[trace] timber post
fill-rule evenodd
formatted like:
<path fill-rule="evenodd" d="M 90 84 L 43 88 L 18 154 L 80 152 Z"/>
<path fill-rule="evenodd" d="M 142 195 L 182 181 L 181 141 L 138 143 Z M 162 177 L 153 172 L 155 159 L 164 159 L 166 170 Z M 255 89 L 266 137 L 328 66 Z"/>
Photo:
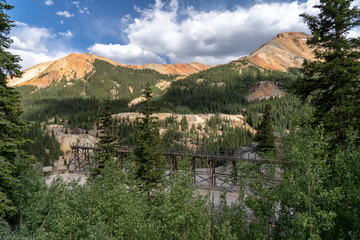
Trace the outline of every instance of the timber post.
<path fill-rule="evenodd" d="M 195 162 L 196 164 L 195 159 L 195 157 L 194 157 L 192 158 L 191 159 L 191 171 L 194 175 L 194 180 L 196 180 L 196 174 L 195 176 L 196 167 Z"/>
<path fill-rule="evenodd" d="M 238 174 L 237 170 L 236 161 L 232 161 L 232 174 L 231 178 L 232 188 L 233 192 L 237 184 L 237 180 Z"/>

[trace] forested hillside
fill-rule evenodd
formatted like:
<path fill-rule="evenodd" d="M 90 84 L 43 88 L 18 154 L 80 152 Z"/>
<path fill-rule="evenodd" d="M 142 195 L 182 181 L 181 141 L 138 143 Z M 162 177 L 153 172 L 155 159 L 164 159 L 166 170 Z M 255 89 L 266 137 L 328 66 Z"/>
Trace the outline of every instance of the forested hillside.
<path fill-rule="evenodd" d="M 34 86 L 28 86 L 28 85 L 17 87 L 21 94 L 22 98 L 22 105 L 24 110 L 23 117 L 28 120 L 35 121 L 46 121 L 53 118 L 63 123 L 67 122 L 73 127 L 76 125 L 86 129 L 90 129 L 98 117 L 99 109 L 107 98 L 111 99 L 114 107 L 114 111 L 119 112 L 127 109 L 127 104 L 133 99 L 141 95 L 141 91 L 147 82 L 154 86 L 159 80 L 172 81 L 175 76 L 164 75 L 152 70 L 134 70 L 126 67 L 116 66 L 104 61 L 96 60 L 94 63 L 94 71 L 90 73 L 82 79 L 62 80 L 46 88 L 38 88 Z M 157 92 L 162 92 L 158 88 Z"/>
<path fill-rule="evenodd" d="M 180 151 L 205 152 L 217 154 L 232 154 L 241 146 L 245 146 L 250 144 L 252 140 L 254 130 L 246 128 L 245 124 L 241 123 L 242 126 L 236 125 L 234 121 L 230 119 L 226 116 L 222 116 L 217 114 L 214 114 L 206 117 L 207 120 L 203 123 L 194 124 L 188 120 L 194 118 L 200 118 L 200 115 L 182 115 L 181 120 L 179 119 L 179 115 L 175 116 L 171 115 L 167 117 L 158 120 L 160 131 L 161 132 L 162 146 L 166 149 L 173 151 Z M 126 113 L 115 115 L 116 123 L 116 132 L 118 136 L 120 145 L 131 146 L 135 146 L 137 137 L 136 125 L 136 121 L 132 121 Z"/>
<path fill-rule="evenodd" d="M 105 99 L 111 99 L 114 113 L 139 110 L 139 106 L 128 107 L 128 103 L 141 95 L 141 90 L 148 81 L 151 85 L 156 98 L 156 109 L 160 112 L 189 113 L 213 113 L 242 114 L 248 117 L 247 121 L 251 126 L 256 127 L 261 118 L 264 108 L 262 101 L 247 103 L 246 96 L 253 91 L 252 86 L 256 83 L 262 81 L 268 81 L 272 82 L 281 88 L 292 83 L 299 73 L 296 69 L 291 69 L 287 72 L 265 70 L 243 59 L 226 64 L 217 66 L 173 82 L 176 76 L 164 75 L 152 70 L 135 70 L 119 66 L 115 66 L 107 62 L 98 60 L 94 62 L 95 70 L 87 75 L 82 79 L 73 79 L 69 81 L 64 79 L 45 88 L 38 88 L 26 85 L 17 87 L 22 97 L 22 105 L 24 109 L 23 117 L 28 120 L 46 122 L 51 119 L 54 123 L 64 124 L 72 128 L 76 126 L 90 130 L 97 119 L 99 110 L 103 105 Z M 267 101 L 272 105 L 272 119 L 276 130 L 281 131 L 290 127 L 289 115 L 291 111 L 298 109 L 299 102 L 293 97 L 286 97 L 281 99 L 271 99 Z M 160 81 L 172 82 L 171 86 L 164 91 L 155 86 Z"/>
<path fill-rule="evenodd" d="M 55 161 L 59 159 L 59 156 L 63 155 L 63 153 L 60 149 L 60 145 L 56 138 L 53 130 L 50 134 L 42 128 L 40 122 L 34 122 L 27 131 L 21 133 L 23 138 L 33 140 L 24 144 L 23 149 L 31 155 L 35 156 L 38 162 L 45 166 L 52 166 Z"/>
<path fill-rule="evenodd" d="M 270 81 L 283 88 L 293 83 L 299 74 L 298 69 L 290 69 L 286 72 L 266 70 L 250 63 L 245 60 L 238 60 L 230 63 L 222 65 L 191 75 L 185 79 L 173 82 L 168 90 L 160 97 L 156 101 L 158 110 L 162 112 L 197 113 L 213 113 L 242 114 L 248 118 L 247 121 L 251 126 L 256 127 L 259 122 L 264 111 L 265 101 L 256 101 L 250 103 L 246 100 L 246 96 L 252 92 L 254 83 L 261 81 Z M 299 110 L 300 103 L 294 96 L 288 96 L 281 98 L 272 98 L 265 102 L 272 106 L 272 119 L 277 131 L 281 131 L 285 129 L 289 129 L 291 119 L 290 115 Z"/>

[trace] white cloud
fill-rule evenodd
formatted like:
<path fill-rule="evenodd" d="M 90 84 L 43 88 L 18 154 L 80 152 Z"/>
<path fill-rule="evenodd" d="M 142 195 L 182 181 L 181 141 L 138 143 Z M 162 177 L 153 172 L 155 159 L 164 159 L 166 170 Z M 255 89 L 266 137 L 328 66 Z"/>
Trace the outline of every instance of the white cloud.
<path fill-rule="evenodd" d="M 74 14 L 71 13 L 65 10 L 66 11 L 59 11 L 55 13 L 56 15 L 65 17 L 66 18 L 74 17 Z"/>
<path fill-rule="evenodd" d="M 22 60 L 20 63 L 21 67 L 22 65 L 22 70 L 24 70 L 34 66 L 39 63 L 57 60 L 66 56 L 71 52 L 67 53 L 62 51 L 56 51 L 49 53 L 30 51 L 29 51 L 18 49 L 10 49 L 9 51 L 13 54 L 18 55 L 20 56 Z"/>
<path fill-rule="evenodd" d="M 22 25 L 17 27 L 13 30 L 11 34 L 12 36 L 10 37 L 13 41 L 11 48 L 15 49 L 19 49 L 27 51 L 30 50 L 36 50 L 40 52 L 42 52 L 47 51 L 46 47 L 44 44 L 40 44 L 45 40 L 52 39 L 54 36 L 49 30 L 45 28 L 31 27 L 27 25 Z"/>
<path fill-rule="evenodd" d="M 81 14 L 85 13 L 89 15 L 91 14 L 87 7 L 83 8 L 79 8 L 79 13 L 83 13 Z"/>
<path fill-rule="evenodd" d="M 69 38 L 73 36 L 72 32 L 68 30 L 67 32 L 59 32 L 58 34 L 61 36 Z"/>
<path fill-rule="evenodd" d="M 43 3 L 45 3 L 45 5 L 49 6 L 54 5 L 54 2 L 51 0 L 47 0 Z"/>
<path fill-rule="evenodd" d="M 151 62 L 164 63 L 166 58 L 175 63 L 197 61 L 208 64 L 225 63 L 250 53 L 279 33 L 285 31 L 301 31 L 308 32 L 308 28 L 298 14 L 305 12 L 315 15 L 317 10 L 312 8 L 319 0 L 308 0 L 304 2 L 297 1 L 278 3 L 268 3 L 259 0 L 254 2 L 253 6 L 246 8 L 238 6 L 232 10 L 199 11 L 191 7 L 184 8 L 177 0 L 166 1 L 162 0 L 155 0 L 153 5 L 145 9 L 135 8 L 139 13 L 140 17 L 136 18 L 127 15 L 119 19 L 113 19 L 109 22 L 101 19 L 95 19 L 94 23 L 89 25 L 90 36 L 96 34 L 105 34 L 120 40 L 125 40 L 125 44 L 106 44 L 96 43 L 86 49 L 93 53 L 104 56 L 125 64 L 143 64 Z M 19 23 L 12 35 L 14 42 L 10 51 L 17 52 L 24 59 L 23 63 L 24 67 L 32 66 L 40 61 L 56 59 L 69 53 L 68 46 L 61 41 L 68 41 L 63 38 L 58 38 L 49 29 L 32 27 Z M 55 14 L 69 18 L 75 15 L 67 11 L 60 11 Z M 76 1 L 72 3 L 83 13 L 89 13 L 87 8 L 81 8 L 80 4 Z M 58 33 L 58 36 L 71 37 L 73 33 L 69 31 Z M 359 35 L 357 30 L 350 34 Z"/>
<path fill-rule="evenodd" d="M 64 24 L 64 21 L 62 20 L 59 22 L 62 24 Z"/>
<path fill-rule="evenodd" d="M 80 6 L 80 2 L 78 1 L 73 1 L 72 4 L 76 6 L 78 9 Z"/>
<path fill-rule="evenodd" d="M 89 15 L 91 15 L 91 14 L 88 8 L 86 7 L 81 7 L 80 5 L 80 1 L 74 1 L 70 4 L 77 6 L 75 7 L 77 8 L 79 13 L 83 14 L 85 13 Z"/>
<path fill-rule="evenodd" d="M 356 28 L 350 31 L 349 32 L 348 37 L 353 38 L 359 38 L 360 36 L 360 29 L 358 28 Z"/>
<path fill-rule="evenodd" d="M 124 31 L 128 40 L 129 49 L 136 47 L 154 55 L 165 56 L 172 62 L 184 62 L 199 61 L 209 64 L 224 63 L 249 54 L 267 41 L 281 32 L 290 31 L 297 31 L 310 32 L 299 15 L 304 12 L 312 14 L 316 13 L 312 7 L 319 0 L 309 0 L 303 4 L 297 1 L 278 3 L 265 3 L 259 0 L 252 7 L 244 8 L 239 6 L 233 10 L 215 10 L 207 12 L 196 10 L 190 7 L 179 9 L 178 0 L 165 1 L 155 0 L 154 4 L 149 9 L 142 9 L 136 8 L 140 14 L 140 18 L 130 19 L 126 16 L 122 21 L 126 20 L 129 24 Z M 103 44 L 101 49 L 97 49 L 97 54 L 104 55 L 109 53 Z M 138 62 L 143 62 L 140 53 Z M 122 48 L 127 48 L 127 45 L 121 45 Z M 88 49 L 93 49 L 93 46 Z"/>
<path fill-rule="evenodd" d="M 33 27 L 26 24 L 17 22 L 16 25 L 11 32 L 10 37 L 13 41 L 9 50 L 12 53 L 20 56 L 23 60 L 19 63 L 22 65 L 22 69 L 26 69 L 44 61 L 50 61 L 58 59 L 64 57 L 70 53 L 72 49 L 67 49 L 67 46 L 56 38 L 56 34 L 52 33 L 51 30 L 44 28 Z"/>
<path fill-rule="evenodd" d="M 111 44 L 106 45 L 104 44 L 98 44 L 98 43 L 88 48 L 88 51 L 95 54 L 110 58 L 120 63 L 127 64 L 132 64 L 137 65 L 135 64 L 156 63 L 165 63 L 165 61 L 155 54 L 149 51 L 145 50 L 140 47 L 136 45 L 128 44 L 129 45 Z"/>

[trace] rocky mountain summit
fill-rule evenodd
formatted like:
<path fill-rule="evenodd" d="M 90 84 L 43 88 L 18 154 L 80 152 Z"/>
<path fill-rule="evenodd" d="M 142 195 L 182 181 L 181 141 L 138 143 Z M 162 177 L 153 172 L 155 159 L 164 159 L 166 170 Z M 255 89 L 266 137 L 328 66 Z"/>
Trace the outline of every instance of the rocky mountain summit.
<path fill-rule="evenodd" d="M 314 55 L 313 50 L 306 45 L 306 42 L 310 35 L 300 32 L 285 32 L 279 34 L 275 37 L 260 47 L 252 53 L 247 57 L 245 59 L 263 68 L 267 69 L 284 71 L 291 67 L 300 67 L 304 59 L 310 60 L 314 60 Z"/>

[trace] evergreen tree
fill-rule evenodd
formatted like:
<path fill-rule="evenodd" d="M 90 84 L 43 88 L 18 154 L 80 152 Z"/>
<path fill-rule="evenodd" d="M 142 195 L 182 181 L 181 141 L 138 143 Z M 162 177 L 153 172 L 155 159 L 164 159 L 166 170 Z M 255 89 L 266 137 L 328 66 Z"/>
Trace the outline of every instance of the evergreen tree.
<path fill-rule="evenodd" d="M 256 138 L 259 142 L 258 146 L 258 150 L 265 153 L 275 153 L 276 149 L 274 132 L 270 115 L 270 106 L 266 103 L 263 119 L 259 128 Z"/>
<path fill-rule="evenodd" d="M 99 127 L 101 134 L 100 139 L 98 145 L 99 149 L 98 159 L 99 163 L 98 167 L 99 169 L 104 168 L 105 162 L 109 161 L 113 159 L 117 156 L 117 136 L 115 132 L 116 127 L 114 122 L 112 118 L 112 108 L 111 104 L 110 99 L 108 99 L 105 106 L 104 111 L 101 115 L 101 121 L 99 125 Z"/>
<path fill-rule="evenodd" d="M 297 83 L 293 85 L 293 92 L 303 100 L 309 99 L 315 109 L 314 114 L 316 120 L 315 124 L 323 123 L 326 132 L 331 138 L 334 145 L 345 142 L 346 137 L 346 133 L 349 128 L 360 130 L 360 83 L 359 79 L 360 71 L 360 39 L 349 37 L 349 31 L 354 28 L 360 26 L 360 10 L 356 7 L 352 6 L 353 0 L 321 0 L 319 4 L 313 7 L 320 9 L 320 14 L 316 16 L 305 14 L 301 15 L 304 19 L 312 33 L 312 37 L 307 42 L 314 50 L 316 61 L 305 61 L 302 68 L 303 76 L 298 79 Z"/>
<path fill-rule="evenodd" d="M 152 97 L 152 93 L 149 82 L 147 84 L 143 94 L 145 98 L 144 105 L 142 111 L 143 117 L 138 119 L 136 123 L 137 131 L 137 146 L 134 152 L 136 157 L 137 166 L 137 170 L 136 174 L 137 178 L 141 180 L 143 185 L 144 190 L 150 194 L 151 190 L 158 187 L 159 183 L 163 181 L 165 173 L 164 163 L 161 146 L 161 141 L 159 131 L 158 123 L 155 117 L 151 116 L 154 110 L 153 105 Z"/>
<path fill-rule="evenodd" d="M 8 5 L 6 0 L 1 0 L 0 3 L 0 177 L 0 218 L 4 217 L 8 213 L 16 211 L 12 205 L 11 194 L 16 184 L 16 179 L 14 178 L 16 170 L 16 162 L 20 159 L 26 158 L 26 154 L 18 148 L 26 141 L 21 136 L 22 131 L 27 127 L 24 121 L 20 119 L 21 111 L 19 93 L 7 85 L 7 80 L 8 76 L 17 77 L 21 75 L 19 63 L 20 58 L 6 51 L 6 49 L 10 47 L 12 40 L 7 36 L 13 26 L 13 22 L 10 18 L 4 11 L 12 9 L 14 6 Z"/>

